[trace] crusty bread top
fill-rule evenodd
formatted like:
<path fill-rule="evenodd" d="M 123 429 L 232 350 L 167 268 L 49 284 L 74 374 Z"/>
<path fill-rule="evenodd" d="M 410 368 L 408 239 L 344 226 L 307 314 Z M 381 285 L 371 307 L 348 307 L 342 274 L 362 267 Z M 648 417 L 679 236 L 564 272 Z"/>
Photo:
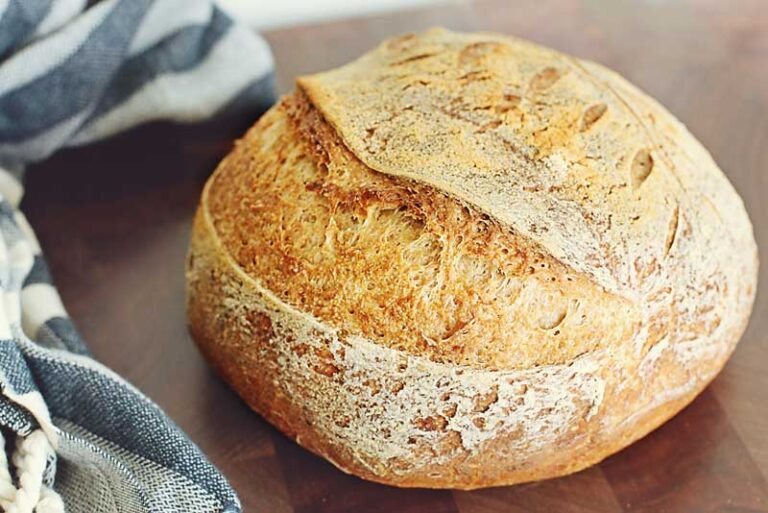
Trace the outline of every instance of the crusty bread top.
<path fill-rule="evenodd" d="M 348 146 L 368 166 L 386 174 L 411 178 L 431 185 L 473 205 L 542 245 L 552 256 L 595 279 L 602 287 L 638 301 L 644 296 L 643 282 L 666 260 L 681 229 L 696 231 L 693 245 L 676 258 L 691 259 L 694 274 L 710 274 L 732 266 L 749 281 L 754 273 L 755 249 L 751 228 L 741 201 L 706 151 L 667 111 L 616 74 L 600 66 L 523 41 L 492 34 L 459 34 L 436 28 L 420 35 L 408 35 L 384 42 L 378 48 L 342 68 L 298 79 L 301 86 Z"/>
<path fill-rule="evenodd" d="M 704 149 L 669 113 L 616 75 L 604 69 L 525 42 L 488 34 L 463 35 L 435 29 L 424 34 L 393 39 L 344 68 L 299 79 L 299 88 L 264 116 L 221 164 L 202 199 L 220 239 L 237 263 L 285 302 L 343 332 L 434 361 L 486 369 L 517 369 L 570 362 L 580 355 L 606 348 L 625 351 L 639 360 L 662 341 L 693 363 L 702 355 L 723 354 L 746 321 L 754 295 L 757 260 L 751 226 L 738 196 Z"/>
<path fill-rule="evenodd" d="M 303 94 L 295 93 L 283 98 L 256 126 L 221 165 L 204 199 L 219 236 L 238 264 L 286 302 L 351 335 L 360 335 L 377 343 L 442 362 L 481 368 L 506 369 L 570 362 L 575 356 L 632 336 L 639 323 L 639 309 L 548 256 L 540 247 L 477 211 L 425 185 L 371 171 L 348 150 Z"/>

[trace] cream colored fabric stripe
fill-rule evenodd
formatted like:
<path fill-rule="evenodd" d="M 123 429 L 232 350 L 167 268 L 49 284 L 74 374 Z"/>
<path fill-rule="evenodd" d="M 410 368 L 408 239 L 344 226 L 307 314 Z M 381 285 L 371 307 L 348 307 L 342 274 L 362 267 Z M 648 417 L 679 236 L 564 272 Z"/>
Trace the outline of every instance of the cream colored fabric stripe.
<path fill-rule="evenodd" d="M 252 35 L 246 28 L 236 27 L 219 41 L 207 57 L 193 69 L 184 72 L 161 75 L 138 91 L 121 105 L 93 122 L 72 140 L 72 144 L 81 144 L 113 135 L 129 127 L 153 119 L 160 108 L 175 120 L 190 122 L 206 118 L 224 107 L 231 97 L 252 82 L 253 76 L 266 73 L 272 66 L 272 58 L 268 47 L 263 40 L 255 46 L 254 51 L 246 55 L 241 52 L 241 45 L 247 43 L 253 45 Z M 194 90 L 195 94 L 179 94 L 180 91 Z M 223 68 L 230 70 L 227 74 L 216 73 Z"/>

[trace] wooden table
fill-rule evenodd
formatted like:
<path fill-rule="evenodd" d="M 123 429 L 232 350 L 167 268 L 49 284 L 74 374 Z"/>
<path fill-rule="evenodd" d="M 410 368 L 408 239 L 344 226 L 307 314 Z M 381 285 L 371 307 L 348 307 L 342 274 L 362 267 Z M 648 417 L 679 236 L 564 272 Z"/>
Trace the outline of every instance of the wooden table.
<path fill-rule="evenodd" d="M 533 484 L 471 492 L 401 490 L 368 483 L 343 474 L 285 439 L 250 410 L 212 374 L 195 349 L 185 328 L 183 270 L 191 219 L 202 183 L 243 125 L 241 120 L 183 128 L 156 124 L 86 149 L 66 151 L 30 171 L 24 207 L 40 238 L 65 302 L 96 357 L 130 380 L 161 405 L 232 481 L 248 512 L 556 512 L 687 511 L 768 512 L 768 326 L 767 311 L 768 271 L 760 272 L 761 289 L 749 329 L 723 373 L 692 405 L 659 430 L 598 466 L 569 477 Z M 275 31 L 267 34 L 277 58 L 279 89 L 288 91 L 295 75 L 339 65 L 365 51 L 387 35 L 441 25 L 457 29 L 483 29 L 518 35 L 613 67 L 663 103 L 682 119 L 710 150 L 746 201 L 764 257 L 768 254 L 768 18 L 765 1 L 644 2 L 543 0 L 504 2 L 500 0 L 453 4 L 414 12 Z"/>

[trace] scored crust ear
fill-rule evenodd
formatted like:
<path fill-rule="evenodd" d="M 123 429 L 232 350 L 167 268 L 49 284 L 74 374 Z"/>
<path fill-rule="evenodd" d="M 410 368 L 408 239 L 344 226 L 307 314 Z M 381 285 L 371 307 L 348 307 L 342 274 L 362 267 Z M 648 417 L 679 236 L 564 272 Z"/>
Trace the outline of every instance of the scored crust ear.
<path fill-rule="evenodd" d="M 289 303 L 349 333 L 360 335 L 377 343 L 436 361 L 492 369 L 526 368 L 537 365 L 565 363 L 608 342 L 630 338 L 640 320 L 638 310 L 628 300 L 605 291 L 588 278 L 553 259 L 541 247 L 471 207 L 426 185 L 373 171 L 351 153 L 302 92 L 284 97 L 256 131 L 250 133 L 221 172 L 211 181 L 208 208 L 218 233 L 238 264 Z M 259 170 L 248 168 L 251 162 L 260 162 Z M 253 191 L 259 191 L 255 208 Z"/>
<path fill-rule="evenodd" d="M 675 211 L 693 223 L 712 225 L 721 236 L 694 230 L 689 234 L 693 251 L 679 253 L 677 260 L 699 277 L 725 271 L 724 281 L 742 280 L 743 272 L 754 263 L 740 254 L 755 254 L 751 228 L 739 197 L 701 145 L 659 105 L 617 75 L 601 67 L 517 39 L 490 34 L 459 34 L 439 29 L 412 37 L 389 41 L 354 62 L 334 70 L 300 78 L 298 84 L 355 155 L 369 167 L 383 173 L 427 183 L 474 206 L 542 246 L 550 255 L 572 268 L 593 278 L 600 286 L 636 301 L 642 301 L 644 282 L 650 278 L 649 267 L 666 267 L 666 230 Z M 722 236 L 747 253 L 723 250 Z"/>

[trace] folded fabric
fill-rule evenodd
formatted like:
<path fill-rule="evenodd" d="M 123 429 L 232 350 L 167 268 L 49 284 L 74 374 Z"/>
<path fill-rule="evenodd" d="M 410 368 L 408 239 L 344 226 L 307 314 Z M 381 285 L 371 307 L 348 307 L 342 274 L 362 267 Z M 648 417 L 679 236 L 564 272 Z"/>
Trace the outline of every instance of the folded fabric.
<path fill-rule="evenodd" d="M 272 59 L 268 46 L 256 33 L 234 22 L 207 0 L 0 0 L 0 291 L 0 444 L 0 508 L 7 512 L 240 512 L 239 501 L 227 482 L 198 449 L 151 400 L 112 371 L 95 361 L 73 326 L 52 283 L 38 243 L 18 206 L 23 191 L 18 178 L 26 164 L 44 159 L 62 147 L 86 144 L 157 118 L 188 121 L 207 119 L 234 104 L 252 109 L 254 115 L 272 103 Z"/>

